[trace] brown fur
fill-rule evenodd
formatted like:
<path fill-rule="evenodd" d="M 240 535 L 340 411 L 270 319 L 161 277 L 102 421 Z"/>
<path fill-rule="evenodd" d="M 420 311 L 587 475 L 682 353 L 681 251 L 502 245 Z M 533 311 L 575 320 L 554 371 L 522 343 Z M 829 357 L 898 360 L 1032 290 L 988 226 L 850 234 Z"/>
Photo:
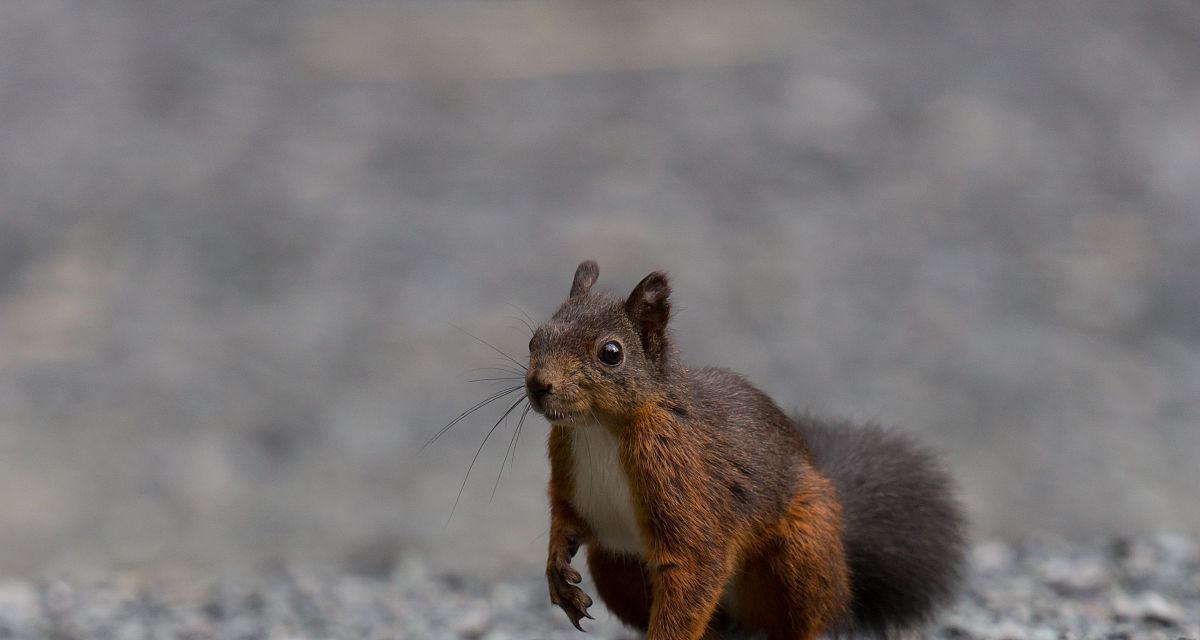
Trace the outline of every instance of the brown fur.
<path fill-rule="evenodd" d="M 818 471 L 796 426 L 772 400 L 734 373 L 716 369 L 689 370 L 678 363 L 666 327 L 670 313 L 669 286 L 664 273 L 647 275 L 626 300 L 589 292 L 599 271 L 591 261 L 579 265 L 569 298 L 549 322 L 537 329 L 530 344 L 529 388 L 532 406 L 552 421 L 549 439 L 551 524 L 547 568 L 551 601 L 562 608 L 576 627 L 593 601 L 577 585 L 581 575 L 569 564 L 580 544 L 588 545 L 587 562 L 601 598 L 621 621 L 642 630 L 653 640 L 698 640 L 724 619 L 774 640 L 812 639 L 846 619 L 853 602 L 851 579 L 843 546 L 842 512 L 834 485 Z M 616 439 L 620 471 L 626 479 L 643 550 L 641 557 L 607 549 L 575 507 L 575 474 L 571 429 L 607 429 Z M 624 359 L 616 366 L 597 361 L 596 351 L 610 340 L 619 343 Z"/>
<path fill-rule="evenodd" d="M 588 565 L 599 596 L 613 614 L 626 625 L 644 630 L 649 626 L 649 622 L 653 591 L 649 568 L 638 558 L 625 554 L 612 553 L 599 546 L 589 546 L 587 558 Z"/>

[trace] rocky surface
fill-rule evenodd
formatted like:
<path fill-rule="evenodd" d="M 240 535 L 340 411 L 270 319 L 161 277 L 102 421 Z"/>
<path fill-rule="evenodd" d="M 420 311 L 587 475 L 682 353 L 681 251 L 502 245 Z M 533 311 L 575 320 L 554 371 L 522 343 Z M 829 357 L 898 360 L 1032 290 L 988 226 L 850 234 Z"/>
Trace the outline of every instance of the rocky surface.
<path fill-rule="evenodd" d="M 542 583 L 535 570 L 486 584 L 435 570 L 417 557 L 406 557 L 385 576 L 354 575 L 311 568 L 271 566 L 236 577 L 194 582 L 183 577 L 130 572 L 104 577 L 0 581 L 0 638 L 195 638 L 478 638 L 486 640 L 580 638 L 563 616 L 547 604 Z M 992 541 L 974 547 L 970 580 L 960 600 L 924 636 L 937 639 L 1040 640 L 1079 638 L 1200 638 L 1200 544 L 1189 538 L 1164 534 L 1077 547 L 1044 540 L 1014 544 Z M 587 638 L 635 638 L 633 634 L 599 610 Z"/>

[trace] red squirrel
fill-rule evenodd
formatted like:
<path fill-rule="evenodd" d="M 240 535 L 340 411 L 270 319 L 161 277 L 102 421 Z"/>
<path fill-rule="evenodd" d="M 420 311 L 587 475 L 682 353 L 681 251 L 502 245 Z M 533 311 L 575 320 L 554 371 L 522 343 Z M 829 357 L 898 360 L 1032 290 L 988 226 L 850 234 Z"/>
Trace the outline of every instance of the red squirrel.
<path fill-rule="evenodd" d="M 953 595 L 963 565 L 964 521 L 949 479 L 930 454 L 909 438 L 877 427 L 825 422 L 806 416 L 790 417 L 766 395 L 737 374 L 724 369 L 687 367 L 680 362 L 670 336 L 671 290 L 666 273 L 648 274 L 625 299 L 591 291 L 599 273 L 595 261 L 579 264 L 566 301 L 532 336 L 525 386 L 532 408 L 551 423 L 549 436 L 551 524 L 546 572 L 551 602 L 561 608 L 578 629 L 593 601 L 578 585 L 582 575 L 570 564 L 581 544 L 587 547 L 587 564 L 598 595 L 617 618 L 655 640 L 696 640 L 730 629 L 765 634 L 771 640 L 809 640 L 824 632 L 888 634 L 923 622 Z"/>

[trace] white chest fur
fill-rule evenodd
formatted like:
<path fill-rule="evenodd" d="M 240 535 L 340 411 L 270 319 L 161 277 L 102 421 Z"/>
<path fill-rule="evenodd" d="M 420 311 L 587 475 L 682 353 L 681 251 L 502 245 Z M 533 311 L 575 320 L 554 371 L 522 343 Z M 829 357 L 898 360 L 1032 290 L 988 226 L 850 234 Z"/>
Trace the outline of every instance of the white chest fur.
<path fill-rule="evenodd" d="M 643 547 L 632 504 L 628 480 L 620 463 L 617 439 L 605 428 L 598 424 L 585 424 L 571 427 L 574 481 L 573 507 L 588 524 L 600 545 L 612 550 L 639 555 L 643 555 Z"/>

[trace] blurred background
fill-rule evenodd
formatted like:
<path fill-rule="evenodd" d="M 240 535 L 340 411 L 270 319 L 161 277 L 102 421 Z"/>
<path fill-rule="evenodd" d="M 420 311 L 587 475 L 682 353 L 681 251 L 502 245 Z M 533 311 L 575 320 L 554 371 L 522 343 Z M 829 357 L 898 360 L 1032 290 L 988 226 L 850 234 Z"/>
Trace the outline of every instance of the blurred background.
<path fill-rule="evenodd" d="M 495 387 L 467 381 L 503 359 L 450 326 L 455 323 L 522 359 L 527 338 L 519 316 L 546 319 L 565 295 L 577 262 L 597 258 L 603 287 L 624 293 L 653 268 L 672 271 L 679 313 L 673 327 L 688 361 L 737 368 L 786 406 L 909 428 L 941 450 L 961 482 L 977 535 L 1082 537 L 1165 529 L 1200 534 L 1200 5 L 1184 0 L 1132 2 L 590 2 L 511 0 L 437 2 L 8 0 L 0 11 L 0 574 L 174 563 L 213 569 L 276 558 L 338 563 L 353 571 L 382 574 L 409 552 L 469 574 L 542 564 L 546 532 L 544 421 L 527 422 L 512 465 L 490 498 L 514 422 L 502 425 L 481 455 L 452 520 L 446 523 L 472 455 L 503 406 L 479 413 L 421 454 L 417 449 L 437 429 Z"/>

